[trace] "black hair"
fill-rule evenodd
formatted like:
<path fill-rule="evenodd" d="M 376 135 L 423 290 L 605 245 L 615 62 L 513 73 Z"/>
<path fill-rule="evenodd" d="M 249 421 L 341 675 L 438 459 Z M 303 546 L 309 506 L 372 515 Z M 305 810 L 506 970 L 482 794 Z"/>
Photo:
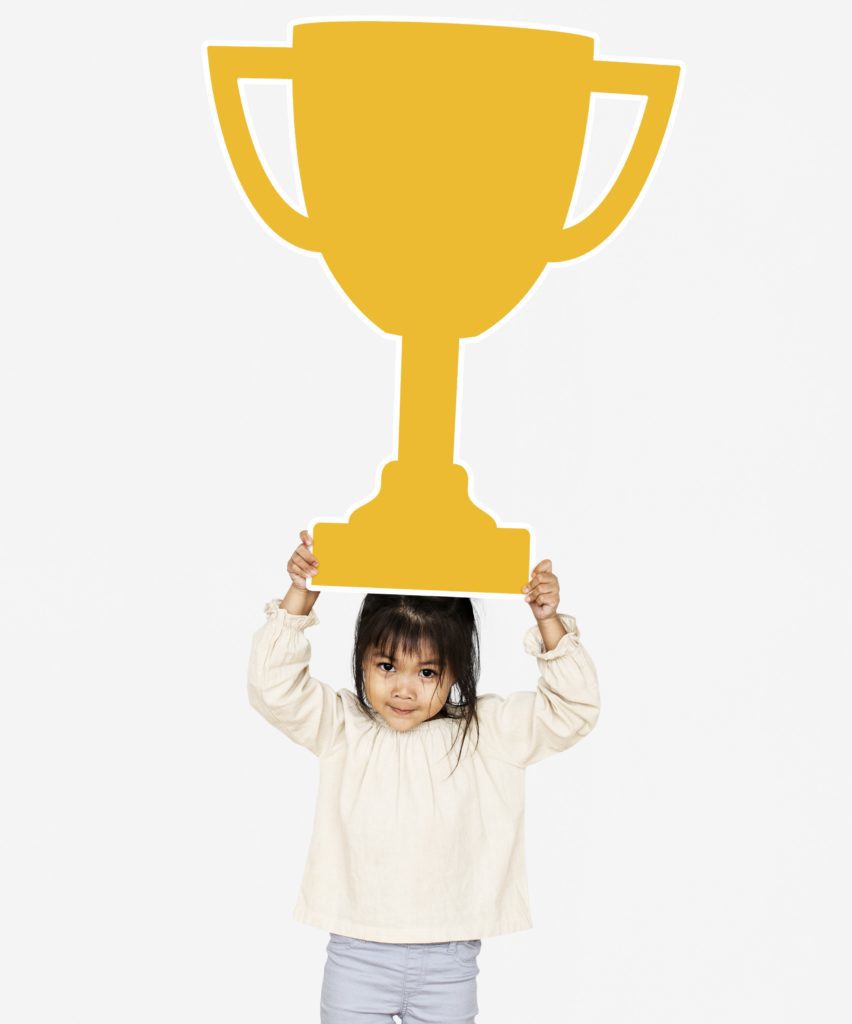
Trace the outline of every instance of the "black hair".
<path fill-rule="evenodd" d="M 465 738 L 473 722 L 477 728 L 477 746 L 479 737 L 479 722 L 476 710 L 478 678 L 480 669 L 478 624 L 473 602 L 467 597 L 383 594 L 367 594 L 361 605 L 356 623 L 352 666 L 357 697 L 363 709 L 369 714 L 370 708 L 366 698 L 363 667 L 366 656 L 371 649 L 391 653 L 395 659 L 400 648 L 409 656 L 416 656 L 424 640 L 433 646 L 441 662 L 439 681 L 449 678 L 453 681 L 445 704 L 433 718 L 457 718 L 464 726 L 456 768 L 460 760 Z M 454 687 L 458 687 L 458 700 L 452 700 Z M 456 731 L 456 739 L 461 732 L 461 723 Z"/>

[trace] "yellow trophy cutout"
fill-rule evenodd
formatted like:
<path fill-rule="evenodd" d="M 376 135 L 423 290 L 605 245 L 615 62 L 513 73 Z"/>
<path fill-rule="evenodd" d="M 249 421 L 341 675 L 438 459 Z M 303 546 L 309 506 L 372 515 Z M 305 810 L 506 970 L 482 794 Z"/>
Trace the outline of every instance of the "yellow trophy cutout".
<path fill-rule="evenodd" d="M 320 571 L 308 585 L 410 592 L 518 594 L 530 577 L 530 535 L 527 529 L 501 527 L 469 498 L 467 471 L 453 461 L 460 338 L 475 338 L 504 318 L 530 290 L 548 263 L 578 258 L 608 239 L 636 202 L 661 147 L 673 106 L 681 66 L 596 60 L 594 37 L 561 31 L 487 24 L 358 20 L 295 23 L 290 46 L 208 46 L 210 83 L 224 142 L 243 191 L 266 224 L 291 245 L 321 253 L 332 275 L 355 306 L 382 331 L 402 338 L 398 457 L 383 466 L 379 492 L 342 522 L 314 522 L 311 531 Z M 641 123 L 621 173 L 598 207 L 581 222 L 564 227 L 580 166 L 592 92 L 647 96 Z M 298 168 L 307 217 L 290 207 L 266 176 L 249 131 L 238 86 L 239 79 L 291 79 Z"/>

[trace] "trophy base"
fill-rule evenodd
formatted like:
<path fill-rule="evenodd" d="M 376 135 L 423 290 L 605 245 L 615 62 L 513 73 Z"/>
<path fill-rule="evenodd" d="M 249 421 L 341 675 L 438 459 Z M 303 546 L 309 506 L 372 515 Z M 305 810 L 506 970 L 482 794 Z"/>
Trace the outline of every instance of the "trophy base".
<path fill-rule="evenodd" d="M 320 565 L 317 575 L 309 579 L 310 588 L 343 587 L 369 590 L 500 593 L 520 595 L 530 576 L 530 532 L 524 528 L 498 528 L 494 519 L 472 502 L 468 494 L 468 478 L 464 467 L 454 464 L 428 471 L 410 471 L 399 460 L 384 465 L 381 490 L 371 501 L 352 512 L 347 523 L 313 523 L 313 552 Z"/>

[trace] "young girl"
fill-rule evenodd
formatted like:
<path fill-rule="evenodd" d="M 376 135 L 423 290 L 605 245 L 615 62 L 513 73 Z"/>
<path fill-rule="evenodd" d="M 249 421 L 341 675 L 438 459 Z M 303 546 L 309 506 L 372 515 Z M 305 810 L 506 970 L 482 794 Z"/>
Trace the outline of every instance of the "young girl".
<path fill-rule="evenodd" d="M 322 1024 L 393 1024 L 394 1014 L 405 1024 L 474 1024 L 477 1011 L 476 982 L 481 939 L 531 928 L 524 848 L 524 769 L 550 755 L 566 750 L 594 728 L 600 709 L 596 672 L 572 616 L 557 613 L 559 586 L 548 559 L 538 563 L 524 591 L 536 623 L 524 634 L 524 649 L 536 658 L 540 675 L 536 691 L 478 694 L 478 631 L 470 598 L 367 594 L 356 623 L 353 665 L 355 688 L 334 689 L 310 675 L 310 645 L 303 630 L 320 622 L 312 608 L 320 593 L 307 590 L 305 579 L 318 571 L 310 535 L 304 530 L 287 566 L 292 585 L 284 598 L 266 604 L 267 621 L 253 636 L 248 682 L 250 703 L 274 726 L 319 757 L 320 781 L 312 839 L 293 919 L 330 932 L 320 1004 Z"/>

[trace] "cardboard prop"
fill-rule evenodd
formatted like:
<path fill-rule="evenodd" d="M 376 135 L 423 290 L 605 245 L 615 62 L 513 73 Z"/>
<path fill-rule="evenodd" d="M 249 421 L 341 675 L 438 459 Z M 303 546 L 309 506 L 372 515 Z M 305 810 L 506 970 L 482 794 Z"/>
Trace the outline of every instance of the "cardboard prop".
<path fill-rule="evenodd" d="M 680 66 L 595 59 L 595 37 L 559 30 L 489 24 L 362 20 L 298 22 L 292 26 L 292 46 L 208 46 L 210 84 L 225 146 L 244 193 L 265 223 L 289 244 L 321 254 L 335 280 L 358 309 L 383 332 L 401 338 L 397 457 L 383 465 L 378 493 L 342 521 L 312 521 L 313 549 L 321 570 L 307 585 L 419 593 L 520 594 L 530 572 L 530 529 L 502 525 L 469 498 L 466 468 L 454 461 L 460 339 L 474 339 L 504 318 L 530 290 L 548 264 L 581 257 L 610 237 L 638 199 L 661 147 L 674 105 Z M 597 208 L 580 222 L 564 227 L 581 164 L 592 92 L 647 96 L 638 132 L 620 174 Z M 291 208 L 268 179 L 251 139 L 238 86 L 239 79 L 291 79 L 298 171 L 308 217 Z M 422 502 L 425 485 L 440 501 Z"/>

